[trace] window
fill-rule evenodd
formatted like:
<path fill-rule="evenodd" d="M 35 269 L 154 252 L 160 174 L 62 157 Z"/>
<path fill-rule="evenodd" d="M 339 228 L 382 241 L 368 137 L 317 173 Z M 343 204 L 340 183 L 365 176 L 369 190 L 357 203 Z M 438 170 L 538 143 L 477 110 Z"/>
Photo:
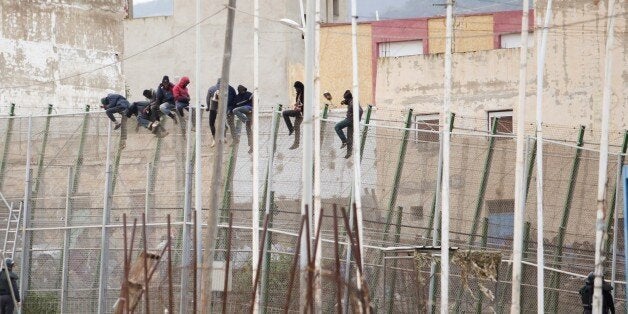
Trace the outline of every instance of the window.
<path fill-rule="evenodd" d="M 416 55 L 420 55 L 424 53 L 422 40 L 411 40 L 409 41 L 387 42 L 382 42 L 378 44 L 379 52 L 379 57 L 398 57 Z"/>
<path fill-rule="evenodd" d="M 439 142 L 439 114 L 423 114 L 421 115 L 416 115 L 414 125 L 415 123 L 415 128 L 420 131 L 416 131 L 416 142 Z M 419 130 L 432 131 L 430 132 L 423 132 Z"/>
<path fill-rule="evenodd" d="M 147 17 L 168 16 L 173 16 L 173 0 L 131 0 L 132 4 L 132 9 L 131 14 L 132 18 L 143 18 Z"/>
<path fill-rule="evenodd" d="M 492 125 L 497 117 L 497 125 L 496 134 L 513 134 L 513 110 L 503 110 L 501 111 L 489 111 L 488 114 L 488 121 L 487 119 L 488 124 L 487 129 L 489 133 L 492 131 Z"/>
<path fill-rule="evenodd" d="M 486 200 L 486 205 L 488 213 L 488 242 L 500 245 L 504 245 L 512 241 L 513 236 L 514 218 L 514 199 L 501 199 L 499 200 Z"/>
<path fill-rule="evenodd" d="M 504 34 L 500 35 L 500 48 L 517 48 L 521 47 L 521 33 L 512 33 L 510 34 Z M 534 47 L 534 37 L 533 33 L 529 33 L 528 38 L 528 47 Z"/>

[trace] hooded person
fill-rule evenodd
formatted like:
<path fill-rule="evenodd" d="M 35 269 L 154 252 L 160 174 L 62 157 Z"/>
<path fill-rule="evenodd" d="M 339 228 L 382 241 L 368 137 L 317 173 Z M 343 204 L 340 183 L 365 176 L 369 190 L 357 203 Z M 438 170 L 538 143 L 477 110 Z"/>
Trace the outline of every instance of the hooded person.
<path fill-rule="evenodd" d="M 100 103 L 101 101 L 101 107 L 105 110 L 106 114 L 109 118 L 115 125 L 114 130 L 120 129 L 121 123 L 117 121 L 115 117 L 114 118 L 114 113 L 118 113 L 124 117 L 125 116 L 125 112 L 129 107 L 130 105 L 126 98 L 121 95 L 117 94 L 109 94 L 105 97 L 101 98 Z"/>
<path fill-rule="evenodd" d="M 0 273 L 0 313 L 14 313 L 15 302 L 20 303 L 21 299 L 19 289 L 17 282 L 19 278 L 12 270 L 15 264 L 12 258 L 7 258 L 4 260 L 4 264 Z"/>
<path fill-rule="evenodd" d="M 190 82 L 189 78 L 187 76 L 183 76 L 179 81 L 173 88 L 173 96 L 175 101 L 175 105 L 176 109 L 179 114 L 179 116 L 183 117 L 183 108 L 189 111 L 190 97 L 189 92 L 187 87 Z"/>
<path fill-rule="evenodd" d="M 594 290 L 594 286 L 595 276 L 594 272 L 590 272 L 587 277 L 585 281 L 585 285 L 580 289 L 579 294 L 580 294 L 583 308 L 583 314 L 592 314 L 592 305 Z M 611 313 L 615 314 L 615 308 L 613 298 L 611 292 L 614 288 L 602 278 L 602 298 L 603 296 L 602 313 L 604 314 Z"/>
<path fill-rule="evenodd" d="M 343 100 L 340 104 L 347 105 L 347 110 L 345 119 L 342 120 L 337 123 L 334 128 L 337 134 L 341 141 L 341 149 L 347 146 L 347 152 L 344 158 L 348 158 L 352 155 L 352 151 L 353 123 L 353 100 L 352 93 L 347 89 L 343 95 Z M 363 111 L 361 107 L 359 107 L 359 121 L 361 118 Z M 347 127 L 347 133 L 346 137 L 343 129 Z"/>
<path fill-rule="evenodd" d="M 169 81 L 169 77 L 167 75 L 162 77 L 162 81 L 159 85 L 157 89 L 156 101 L 159 105 L 159 109 L 163 114 L 168 116 L 175 121 L 173 123 L 177 123 L 176 117 L 171 111 L 176 108 L 175 103 L 173 91 L 174 85 Z"/>

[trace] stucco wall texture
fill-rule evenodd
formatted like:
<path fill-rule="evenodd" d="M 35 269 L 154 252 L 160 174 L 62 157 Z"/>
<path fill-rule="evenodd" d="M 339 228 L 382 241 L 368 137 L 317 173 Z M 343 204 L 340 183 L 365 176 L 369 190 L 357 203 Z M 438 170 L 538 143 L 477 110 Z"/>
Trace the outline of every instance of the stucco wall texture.
<path fill-rule="evenodd" d="M 98 1 L 69 0 L 65 1 L 3 1 L 0 6 L 0 71 L 3 75 L 3 85 L 0 89 L 0 114 L 7 114 L 11 103 L 16 103 L 16 114 L 45 114 L 47 105 L 53 103 L 56 113 L 83 111 L 86 104 L 98 105 L 98 101 L 94 101 L 109 91 L 124 92 L 121 67 L 117 62 L 122 53 L 123 45 L 123 35 L 122 20 L 125 16 L 123 3 L 119 0 L 104 0 Z"/>
<path fill-rule="evenodd" d="M 352 65 L 352 52 L 351 25 L 344 24 L 342 25 L 328 25 L 321 28 L 320 67 L 321 92 L 329 91 L 335 99 L 333 102 L 336 107 L 340 106 L 340 102 L 344 91 L 352 89 L 353 70 Z M 372 70 L 371 63 L 372 57 L 371 24 L 359 24 L 357 31 L 358 61 L 359 95 L 360 102 L 363 108 L 366 104 L 373 104 L 372 81 Z"/>
<path fill-rule="evenodd" d="M 214 84 L 221 73 L 222 69 L 227 12 L 224 8 L 224 1 L 220 0 L 205 1 L 199 13 L 202 21 L 200 25 L 201 36 L 200 43 L 200 51 L 196 52 L 196 33 L 194 27 L 196 16 L 196 1 L 174 0 L 174 15 L 166 17 L 152 17 L 126 20 L 124 24 L 125 40 L 125 54 L 129 56 L 139 54 L 124 62 L 124 74 L 133 99 L 142 99 L 142 90 L 148 88 L 156 88 L 161 81 L 163 75 L 169 75 L 172 82 L 182 76 L 188 76 L 191 81 L 189 87 L 193 105 L 199 100 L 204 104 L 207 89 Z M 291 105 L 294 100 L 293 82 L 297 80 L 304 81 L 304 42 L 301 32 L 279 23 L 280 19 L 287 18 L 300 23 L 300 9 L 297 1 L 280 0 L 282 1 L 260 1 L 260 41 L 259 58 L 260 72 L 259 91 L 260 111 L 270 111 L 275 104 Z M 235 88 L 239 83 L 253 92 L 253 0 L 237 1 L 234 28 L 230 75 L 230 84 Z M 196 53 L 200 53 L 200 77 L 196 77 Z M 325 22 L 326 2 L 323 2 L 321 19 Z M 340 8 L 344 9 L 346 2 L 341 0 Z M 145 49 L 163 41 L 166 41 L 148 50 Z"/>
<path fill-rule="evenodd" d="M 595 4 L 591 1 L 557 1 L 554 8 L 548 36 L 544 80 L 544 120 L 547 125 L 575 127 L 583 124 L 589 129 L 600 130 L 602 98 L 603 94 L 607 14 L 606 1 Z M 472 120 L 487 120 L 487 111 L 514 109 L 516 115 L 520 50 L 516 48 L 453 53 L 453 72 L 452 111 L 460 117 L 466 117 Z M 377 77 L 377 104 L 379 110 L 400 117 L 412 107 L 416 114 L 438 113 L 442 107 L 444 67 L 443 54 L 429 54 L 409 57 L 379 59 Z M 612 84 L 611 130 L 626 130 L 628 120 L 626 106 L 626 68 L 625 45 L 626 21 L 622 18 L 615 18 L 615 44 L 610 56 L 613 61 L 611 80 Z M 537 57 L 536 46 L 528 50 L 527 80 L 526 123 L 532 123 L 535 119 L 536 61 Z M 625 1 L 615 5 L 615 15 L 621 17 L 625 12 Z M 545 12 L 545 2 L 537 4 L 534 12 Z M 575 131 L 568 135 L 571 141 L 577 136 Z M 435 46 L 431 42 L 430 51 Z M 456 121 L 464 124 L 463 119 Z M 531 36 L 538 36 L 540 31 Z M 536 19 L 542 21 L 542 16 Z"/>

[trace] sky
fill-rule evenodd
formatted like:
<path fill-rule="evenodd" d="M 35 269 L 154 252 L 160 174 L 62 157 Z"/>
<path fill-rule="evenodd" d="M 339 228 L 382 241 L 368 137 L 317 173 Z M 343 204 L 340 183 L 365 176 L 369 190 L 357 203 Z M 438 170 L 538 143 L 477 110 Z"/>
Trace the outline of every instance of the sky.
<path fill-rule="evenodd" d="M 422 17 L 440 15 L 445 15 L 445 6 L 446 0 L 356 0 L 359 19 L 360 21 L 375 20 L 377 11 L 380 19 L 392 19 Z M 466 14 L 486 12 L 514 10 L 521 10 L 522 6 L 522 0 L 455 0 L 454 14 Z M 134 15 L 137 17 L 159 15 L 164 12 L 172 12 L 172 0 L 134 0 Z M 351 2 L 347 0 L 349 7 Z"/>

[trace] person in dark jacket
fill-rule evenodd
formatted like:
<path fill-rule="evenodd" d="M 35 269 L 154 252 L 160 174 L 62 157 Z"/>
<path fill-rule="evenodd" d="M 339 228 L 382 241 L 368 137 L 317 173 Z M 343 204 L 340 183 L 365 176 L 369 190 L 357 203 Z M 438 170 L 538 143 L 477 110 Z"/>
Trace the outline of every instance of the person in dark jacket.
<path fill-rule="evenodd" d="M 109 118 L 115 125 L 114 130 L 120 129 L 121 123 L 117 122 L 114 116 L 114 113 L 120 113 L 124 117 L 126 111 L 130 105 L 126 98 L 118 94 L 108 94 L 107 96 L 101 99 L 101 107 L 106 110 L 106 113 Z"/>
<path fill-rule="evenodd" d="M 336 124 L 334 128 L 336 132 L 342 143 L 341 148 L 347 147 L 347 153 L 344 158 L 349 158 L 352 154 L 353 132 L 353 100 L 351 92 L 348 90 L 346 90 L 343 96 L 343 100 L 341 104 L 347 105 L 347 109 L 346 118 L 340 121 Z M 361 107 L 359 107 L 359 121 L 361 118 L 363 111 Z M 345 136 L 343 129 L 347 127 L 347 136 Z"/>
<path fill-rule="evenodd" d="M 232 111 L 234 115 L 244 123 L 246 127 L 247 136 L 249 148 L 249 153 L 252 153 L 252 123 L 247 115 L 251 114 L 253 106 L 253 94 L 247 91 L 247 88 L 241 85 L 237 86 L 238 93 L 236 97 L 236 102 L 235 107 Z"/>
<path fill-rule="evenodd" d="M 579 293 L 581 296 L 582 305 L 584 314 L 592 314 L 592 303 L 594 291 L 594 285 L 595 275 L 592 271 L 587 277 L 585 284 L 580 290 Z M 603 298 L 602 311 L 603 314 L 611 313 L 615 314 L 615 308 L 614 303 L 611 292 L 613 288 L 610 284 L 603 280 L 602 285 L 602 294 Z"/>
<path fill-rule="evenodd" d="M 15 305 L 14 300 L 17 302 L 17 306 L 19 307 L 21 301 L 20 297 L 19 288 L 17 282 L 19 278 L 17 274 L 12 271 L 14 265 L 14 261 L 10 258 L 6 258 L 4 262 L 5 264 L 3 268 L 0 272 L 0 313 L 2 314 L 6 313 L 9 314 L 14 312 Z M 7 271 L 9 275 L 10 280 L 7 278 Z"/>
<path fill-rule="evenodd" d="M 283 115 L 286 125 L 289 131 L 289 135 L 295 134 L 295 139 L 293 145 L 288 149 L 295 149 L 299 147 L 300 139 L 300 126 L 303 119 L 304 93 L 304 86 L 302 82 L 296 81 L 293 85 L 296 92 L 295 102 L 292 110 L 284 110 Z M 291 121 L 290 117 L 295 117 L 294 127 Z"/>
<path fill-rule="evenodd" d="M 173 94 L 175 102 L 176 109 L 180 117 L 183 117 L 183 108 L 189 111 L 190 97 L 187 86 L 190 82 L 189 77 L 183 76 L 177 84 L 177 85 L 173 87 Z"/>
<path fill-rule="evenodd" d="M 169 76 L 164 76 L 161 83 L 157 89 L 157 96 L 156 96 L 160 111 L 165 115 L 169 116 L 177 124 L 176 116 L 170 111 L 176 109 L 174 96 L 173 91 L 174 86 L 169 80 Z"/>
<path fill-rule="evenodd" d="M 207 109 L 206 110 L 210 111 L 209 120 L 209 124 L 212 135 L 212 140 L 211 147 L 215 146 L 215 132 L 216 134 L 215 122 L 217 117 L 219 97 L 220 84 L 221 80 L 220 77 L 217 81 L 216 85 L 211 86 L 208 90 L 206 98 Z M 232 86 L 228 86 L 228 105 L 235 102 L 236 93 Z"/>
<path fill-rule="evenodd" d="M 152 133 L 160 137 L 165 137 L 168 133 L 160 126 L 159 121 L 152 120 L 153 118 L 150 114 L 150 107 L 151 101 L 154 97 L 154 92 L 151 90 L 143 90 L 143 95 L 149 100 L 145 101 L 141 101 L 133 102 L 129 108 L 126 113 L 127 119 L 134 115 L 137 116 L 138 127 L 142 126 L 152 131 Z"/>

